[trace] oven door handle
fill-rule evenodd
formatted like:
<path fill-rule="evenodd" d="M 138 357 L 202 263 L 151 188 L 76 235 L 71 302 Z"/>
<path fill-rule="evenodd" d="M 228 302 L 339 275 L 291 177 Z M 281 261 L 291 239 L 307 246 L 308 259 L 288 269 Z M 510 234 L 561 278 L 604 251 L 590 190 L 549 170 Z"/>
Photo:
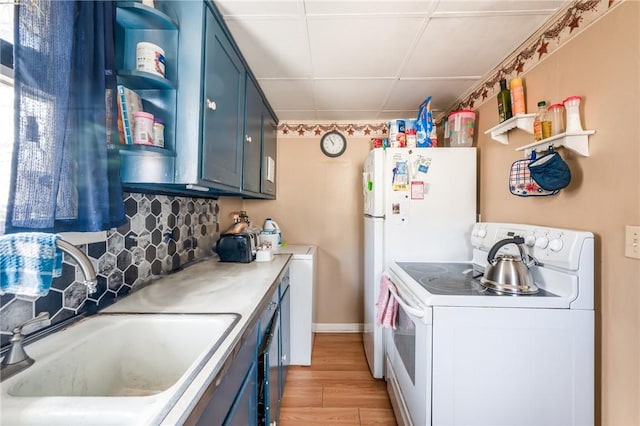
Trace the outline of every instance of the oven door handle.
<path fill-rule="evenodd" d="M 395 289 L 389 285 L 388 290 L 394 298 L 404 309 L 407 313 L 415 317 L 420 319 L 424 318 L 425 314 L 423 310 L 411 306 L 399 296 Z"/>

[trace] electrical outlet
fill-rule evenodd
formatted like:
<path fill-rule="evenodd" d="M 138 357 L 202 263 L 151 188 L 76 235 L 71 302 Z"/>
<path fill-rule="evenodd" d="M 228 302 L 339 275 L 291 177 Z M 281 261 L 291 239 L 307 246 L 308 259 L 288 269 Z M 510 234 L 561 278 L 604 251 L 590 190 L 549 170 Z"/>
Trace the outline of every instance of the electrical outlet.
<path fill-rule="evenodd" d="M 633 226 L 627 225 L 625 232 L 625 256 L 631 258 L 640 259 L 640 226 Z"/>

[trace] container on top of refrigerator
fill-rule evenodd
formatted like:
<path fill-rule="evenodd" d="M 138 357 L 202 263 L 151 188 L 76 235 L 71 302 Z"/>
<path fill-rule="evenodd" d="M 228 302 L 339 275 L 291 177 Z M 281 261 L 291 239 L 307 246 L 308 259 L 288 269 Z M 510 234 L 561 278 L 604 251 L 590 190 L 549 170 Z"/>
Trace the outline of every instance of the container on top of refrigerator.
<path fill-rule="evenodd" d="M 397 148 L 406 147 L 406 135 L 405 131 L 406 127 L 405 119 L 397 119 L 389 121 L 388 125 L 389 129 L 389 139 L 390 147 Z"/>
<path fill-rule="evenodd" d="M 450 143 L 450 147 L 468 147 L 472 146 L 474 133 L 475 112 L 471 110 L 458 110 L 450 113 L 449 118 L 449 126 L 451 134 Z"/>

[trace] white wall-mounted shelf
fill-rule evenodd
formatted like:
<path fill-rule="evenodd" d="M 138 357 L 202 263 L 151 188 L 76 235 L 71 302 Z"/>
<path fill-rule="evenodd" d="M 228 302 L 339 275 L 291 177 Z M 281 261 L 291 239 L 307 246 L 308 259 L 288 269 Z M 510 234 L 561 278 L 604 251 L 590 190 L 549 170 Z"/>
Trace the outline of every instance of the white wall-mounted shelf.
<path fill-rule="evenodd" d="M 533 134 L 533 125 L 536 113 L 532 113 L 530 114 L 520 114 L 513 117 L 484 132 L 486 134 L 491 134 L 492 139 L 503 144 L 508 144 L 508 131 L 517 128 L 522 130 L 530 134 Z"/>
<path fill-rule="evenodd" d="M 589 156 L 589 150 L 588 137 L 596 132 L 594 130 L 584 130 L 586 131 L 559 133 L 560 134 L 517 148 L 516 151 L 525 151 L 525 157 L 529 157 L 532 151 L 542 151 L 547 150 L 549 146 L 553 146 L 554 148 L 563 147 L 570 149 L 584 156 Z"/>

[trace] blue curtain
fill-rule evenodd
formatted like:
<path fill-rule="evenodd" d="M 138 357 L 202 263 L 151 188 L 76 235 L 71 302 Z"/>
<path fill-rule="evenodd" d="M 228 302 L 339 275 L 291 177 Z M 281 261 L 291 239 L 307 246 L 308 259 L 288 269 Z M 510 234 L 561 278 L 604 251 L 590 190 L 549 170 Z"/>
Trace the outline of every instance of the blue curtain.
<path fill-rule="evenodd" d="M 11 192 L 9 198 L 5 232 L 35 230 L 52 232 L 69 231 L 98 231 L 118 226 L 126 222 L 119 173 L 119 159 L 117 149 L 108 149 L 113 126 L 107 117 L 116 117 L 115 112 L 114 30 L 115 7 L 112 1 L 56 1 L 28 0 L 17 4 L 14 44 L 15 124 L 15 141 Z"/>

